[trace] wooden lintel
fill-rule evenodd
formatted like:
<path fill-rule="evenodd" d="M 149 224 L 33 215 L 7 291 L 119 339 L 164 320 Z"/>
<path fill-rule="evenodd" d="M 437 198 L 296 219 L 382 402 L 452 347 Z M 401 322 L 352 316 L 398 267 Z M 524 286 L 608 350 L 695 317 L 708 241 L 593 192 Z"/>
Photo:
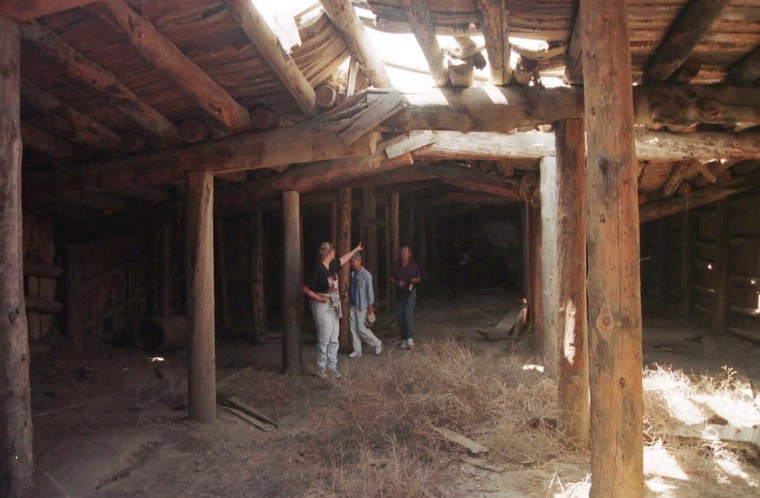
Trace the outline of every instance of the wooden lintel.
<path fill-rule="evenodd" d="M 341 34 L 351 55 L 356 59 L 370 82 L 376 87 L 390 88 L 392 85 L 382 62 L 365 31 L 364 26 L 358 16 L 350 0 L 320 0 L 323 9 L 335 27 Z"/>
<path fill-rule="evenodd" d="M 507 85 L 512 78 L 512 69 L 510 63 L 511 47 L 510 49 L 508 16 L 504 0 L 479 0 L 478 5 L 481 24 L 486 46 L 490 70 L 490 82 L 495 85 Z"/>
<path fill-rule="evenodd" d="M 109 24 L 115 24 L 117 28 L 123 31 L 132 45 L 148 60 L 156 67 L 162 71 L 186 92 L 193 97 L 198 106 L 229 129 L 237 129 L 247 127 L 250 121 L 248 110 L 241 105 L 194 62 L 180 51 L 175 44 L 158 31 L 150 20 L 134 11 L 124 0 L 108 0 L 99 5 L 95 5 L 87 9 Z"/>
<path fill-rule="evenodd" d="M 19 21 L 29 21 L 37 18 L 89 4 L 96 0 L 25 0 L 21 1 L 17 0 L 0 0 L 0 16 L 4 16 L 15 19 Z"/>
<path fill-rule="evenodd" d="M 231 12 L 252 43 L 256 46 L 259 53 L 278 76 L 284 86 L 297 102 L 301 110 L 308 116 L 314 115 L 316 111 L 316 96 L 313 88 L 293 59 L 287 55 L 276 36 L 269 27 L 261 14 L 251 1 L 243 0 L 230 0 L 229 7 Z"/>
<path fill-rule="evenodd" d="M 401 0 L 400 3 L 404 8 L 411 30 L 414 34 L 427 61 L 429 66 L 431 75 L 437 86 L 447 86 L 449 79 L 448 72 L 441 48 L 436 38 L 435 28 L 426 4 L 418 0 Z"/>
<path fill-rule="evenodd" d="M 719 17 L 724 8 L 731 0 L 689 0 L 683 7 L 663 38 L 658 47 L 650 56 L 646 63 L 642 80 L 646 83 L 662 82 L 668 80 L 685 61 L 694 48 L 713 24 Z"/>
<path fill-rule="evenodd" d="M 117 109 L 148 131 L 167 143 L 172 144 L 178 142 L 178 134 L 176 126 L 164 116 L 137 96 L 111 72 L 101 66 L 75 49 L 49 28 L 39 23 L 33 21 L 21 25 L 22 40 L 32 44 L 45 56 L 55 61 L 65 68 L 68 75 L 82 82 L 107 97 Z"/>
<path fill-rule="evenodd" d="M 23 101 L 43 114 L 52 127 L 72 134 L 72 140 L 77 143 L 82 143 L 99 149 L 108 150 L 116 149 L 121 141 L 120 136 L 111 130 L 87 116 L 61 102 L 58 98 L 49 93 L 31 81 L 22 79 L 21 90 L 21 97 Z"/>

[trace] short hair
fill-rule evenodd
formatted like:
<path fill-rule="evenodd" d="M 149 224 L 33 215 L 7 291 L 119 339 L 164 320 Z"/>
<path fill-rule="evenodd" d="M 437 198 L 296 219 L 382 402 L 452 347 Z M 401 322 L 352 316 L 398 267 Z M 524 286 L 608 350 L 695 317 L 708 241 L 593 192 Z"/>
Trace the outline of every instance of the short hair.
<path fill-rule="evenodd" d="M 400 246 L 400 251 L 404 251 L 402 250 L 406 249 L 411 253 L 412 251 L 411 246 L 407 244 Z"/>
<path fill-rule="evenodd" d="M 354 260 L 361 262 L 362 260 L 362 256 L 361 252 L 358 251 L 352 255 L 351 259 Z"/>
<path fill-rule="evenodd" d="M 321 258 L 324 258 L 329 255 L 330 252 L 334 250 L 334 245 L 330 242 L 324 242 L 320 244 L 319 250 L 319 254 Z"/>

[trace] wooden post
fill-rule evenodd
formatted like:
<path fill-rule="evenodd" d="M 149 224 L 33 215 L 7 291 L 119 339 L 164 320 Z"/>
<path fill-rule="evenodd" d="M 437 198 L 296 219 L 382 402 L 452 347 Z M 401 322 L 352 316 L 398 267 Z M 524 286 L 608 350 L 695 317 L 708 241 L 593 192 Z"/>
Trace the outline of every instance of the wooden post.
<path fill-rule="evenodd" d="M 688 324 L 690 322 L 692 302 L 691 295 L 692 255 L 691 232 L 691 210 L 685 210 L 682 212 L 681 245 L 681 316 L 683 321 Z"/>
<path fill-rule="evenodd" d="M 213 240 L 213 176 L 206 172 L 190 172 L 188 176 L 188 187 L 186 223 L 186 303 L 190 342 L 188 390 L 189 394 L 189 418 L 212 424 L 216 419 L 215 339 L 215 310 Z"/>
<path fill-rule="evenodd" d="M 401 242 L 400 235 L 400 195 L 398 191 L 392 191 L 390 198 L 389 233 L 390 249 L 388 269 L 389 275 L 391 266 L 396 259 L 400 257 L 400 246 Z M 395 310 L 395 286 L 387 284 L 387 286 L 390 290 L 388 302 L 388 309 L 389 313 Z"/>
<path fill-rule="evenodd" d="M 376 206 L 374 190 L 371 186 L 363 189 L 362 217 L 364 228 L 363 236 L 364 240 L 362 241 L 364 248 L 363 254 L 364 258 L 364 264 L 373 276 L 373 285 L 375 294 L 377 297 L 377 282 L 378 256 Z"/>
<path fill-rule="evenodd" d="M 283 306 L 284 328 L 282 347 L 282 366 L 283 372 L 301 374 L 301 359 L 300 336 L 302 309 L 302 276 L 300 205 L 299 193 L 295 191 L 284 191 L 282 195 L 284 234 L 284 259 Z"/>
<path fill-rule="evenodd" d="M 0 237 L 0 324 L 0 413 L 0 496 L 15 498 L 31 496 L 33 483 L 32 427 L 30 395 L 28 329 L 24 297 L 23 272 L 21 185 L 21 167 L 22 145 L 20 127 L 20 45 L 19 26 L 13 21 L 0 15 L 0 223 L 3 227 Z"/>
<path fill-rule="evenodd" d="M 162 266 L 160 276 L 160 316 L 167 316 L 172 313 L 171 304 L 171 295 L 172 291 L 171 278 L 172 256 L 172 236 L 171 224 L 168 222 L 163 224 L 161 230 L 162 234 L 161 247 L 161 252 Z"/>
<path fill-rule="evenodd" d="M 583 65 L 588 154 L 586 173 L 588 276 L 587 285 L 589 336 L 589 367 L 591 402 L 591 497 L 643 496 L 643 442 L 642 341 L 639 253 L 638 176 L 639 165 L 635 154 L 631 62 L 627 22 L 627 2 L 623 0 L 582 0 L 580 4 L 580 25 L 583 30 Z"/>
<path fill-rule="evenodd" d="M 331 203 L 330 231 L 330 239 L 329 239 L 332 243 L 337 244 L 338 238 L 338 226 L 339 222 L 338 213 L 338 195 L 336 194 Z"/>
<path fill-rule="evenodd" d="M 529 262 L 530 266 L 529 273 L 529 282 L 531 301 L 529 301 L 529 314 L 530 320 L 534 327 L 535 333 L 535 344 L 536 350 L 540 356 L 545 358 L 545 353 L 546 347 L 544 339 L 543 312 L 543 296 L 541 284 L 542 239 L 541 226 L 541 208 L 533 206 L 529 202 L 528 207 L 528 214 Z"/>
<path fill-rule="evenodd" d="M 716 208 L 716 217 L 715 221 L 717 230 L 716 237 L 715 283 L 715 309 L 713 327 L 714 332 L 718 334 L 726 334 L 728 331 L 728 283 L 729 279 L 728 270 L 729 234 L 730 230 L 729 207 L 729 200 L 725 199 L 718 202 Z"/>
<path fill-rule="evenodd" d="M 522 211 L 522 261 L 523 265 L 522 286 L 522 292 L 524 297 L 529 305 L 529 312 L 532 316 L 532 298 L 530 282 L 530 267 L 531 263 L 530 248 L 529 210 L 529 203 L 525 201 Z"/>
<path fill-rule="evenodd" d="M 541 295 L 541 301 L 543 305 L 542 316 L 536 316 L 536 321 L 541 321 L 543 328 L 543 347 L 541 351 L 546 374 L 557 377 L 560 358 L 559 349 L 559 332 L 558 327 L 560 300 L 558 285 L 562 277 L 561 272 L 564 261 L 559 260 L 559 252 L 565 244 L 572 241 L 561 239 L 558 232 L 559 218 L 558 210 L 560 201 L 559 196 L 562 192 L 559 183 L 556 158 L 552 155 L 540 159 L 540 196 L 542 201 L 540 206 L 541 251 L 538 263 L 541 267 L 538 291 Z"/>
<path fill-rule="evenodd" d="M 254 342 L 257 344 L 265 344 L 267 340 L 267 328 L 266 303 L 264 285 L 264 241 L 263 218 L 262 211 L 259 208 L 251 213 L 251 282 Z"/>
<path fill-rule="evenodd" d="M 215 249 L 217 278 L 218 294 L 220 302 L 219 307 L 221 314 L 220 320 L 223 334 L 229 333 L 230 319 L 228 285 L 226 258 L 226 242 L 225 223 L 223 218 L 219 217 L 216 221 L 216 245 Z"/>
<path fill-rule="evenodd" d="M 544 283 L 544 330 L 547 340 L 556 341 L 557 357 L 549 359 L 557 362 L 558 384 L 558 406 L 562 428 L 567 438 L 580 448 L 588 448 L 589 418 L 586 299 L 586 224 L 584 186 L 585 172 L 584 122 L 578 118 L 559 122 L 556 137 L 557 152 L 555 173 L 546 175 L 542 160 L 541 180 L 542 220 L 544 258 L 542 269 L 542 279 Z"/>
<path fill-rule="evenodd" d="M 423 279 L 427 279 L 428 272 L 427 261 L 427 213 L 425 209 L 418 210 L 419 216 L 419 246 L 416 250 L 416 258 L 422 271 Z"/>
<path fill-rule="evenodd" d="M 342 188 L 338 194 L 338 229 L 337 246 L 336 250 L 337 254 L 345 254 L 351 250 L 351 223 L 352 201 L 352 192 L 351 188 Z M 340 321 L 339 336 L 339 350 L 343 353 L 348 353 L 352 352 L 352 344 L 349 327 L 349 316 L 348 312 L 344 312 Z M 343 296 L 342 301 L 342 306 L 344 310 L 349 310 L 349 299 L 348 295 L 349 285 L 349 277 L 350 267 L 347 265 L 341 268 L 339 283 L 339 287 Z"/>
<path fill-rule="evenodd" d="M 657 221 L 657 249 L 656 270 L 655 280 L 657 288 L 655 294 L 658 298 L 658 307 L 663 308 L 665 307 L 666 291 L 666 284 L 665 275 L 667 251 L 666 246 L 667 229 L 665 219 L 663 218 Z"/>

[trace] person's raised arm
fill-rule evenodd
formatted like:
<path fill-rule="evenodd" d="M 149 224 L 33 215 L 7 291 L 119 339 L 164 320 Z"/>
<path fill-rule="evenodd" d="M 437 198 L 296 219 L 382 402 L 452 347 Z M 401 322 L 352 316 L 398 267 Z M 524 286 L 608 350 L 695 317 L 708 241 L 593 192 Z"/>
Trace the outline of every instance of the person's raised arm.
<path fill-rule="evenodd" d="M 360 243 L 349 252 L 339 258 L 340 264 L 342 266 L 346 264 L 356 252 L 361 251 L 363 248 L 361 241 Z"/>

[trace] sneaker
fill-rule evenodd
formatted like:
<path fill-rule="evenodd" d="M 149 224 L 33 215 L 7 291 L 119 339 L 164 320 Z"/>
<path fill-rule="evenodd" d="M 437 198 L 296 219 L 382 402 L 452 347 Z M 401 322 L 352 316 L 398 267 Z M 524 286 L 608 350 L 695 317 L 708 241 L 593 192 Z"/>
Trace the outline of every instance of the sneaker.
<path fill-rule="evenodd" d="M 336 379 L 342 379 L 343 376 L 342 375 L 337 369 L 330 369 L 330 374 Z"/>
<path fill-rule="evenodd" d="M 411 338 L 410 337 L 407 341 L 407 348 L 410 349 L 414 346 L 414 340 Z"/>
<path fill-rule="evenodd" d="M 378 342 L 376 346 L 375 347 L 374 351 L 376 355 L 380 355 L 382 352 L 383 351 L 382 342 Z"/>
<path fill-rule="evenodd" d="M 362 353 L 358 351 L 354 351 L 347 356 L 350 358 L 358 358 L 362 356 Z"/>
<path fill-rule="evenodd" d="M 409 346 L 407 341 L 406 340 L 402 340 L 400 343 L 399 347 L 402 349 L 409 349 Z"/>

